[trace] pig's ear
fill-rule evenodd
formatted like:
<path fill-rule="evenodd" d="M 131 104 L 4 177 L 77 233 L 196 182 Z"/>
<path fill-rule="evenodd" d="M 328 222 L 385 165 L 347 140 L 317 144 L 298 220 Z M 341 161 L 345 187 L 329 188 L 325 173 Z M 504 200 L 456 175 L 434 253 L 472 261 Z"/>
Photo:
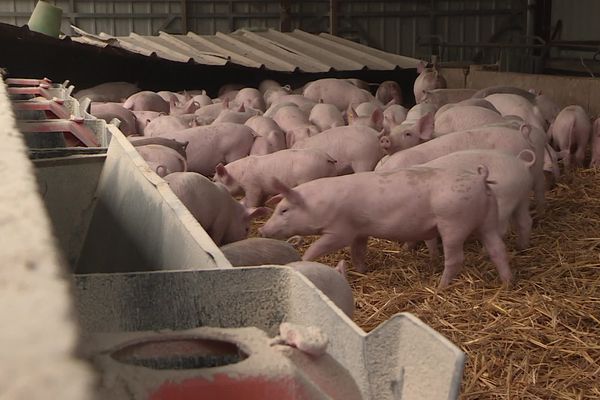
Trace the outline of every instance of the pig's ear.
<path fill-rule="evenodd" d="M 417 73 L 421 74 L 425 69 L 426 65 L 427 64 L 423 61 L 420 61 L 418 65 L 417 66 Z"/>
<path fill-rule="evenodd" d="M 341 275 L 345 278 L 347 277 L 347 264 L 345 260 L 340 260 L 336 266 L 335 269 Z"/>
<path fill-rule="evenodd" d="M 277 191 L 292 204 L 300 206 L 303 205 L 304 202 L 300 194 L 280 181 L 276 178 L 273 178 L 273 182 L 272 187 Z"/>
<path fill-rule="evenodd" d="M 282 194 L 278 194 L 268 199 L 265 203 L 265 205 L 270 206 L 274 206 L 280 202 L 284 198 Z"/>
<path fill-rule="evenodd" d="M 247 211 L 247 215 L 246 217 L 249 221 L 253 219 L 263 217 L 269 215 L 272 211 L 270 208 L 266 207 L 258 207 L 254 208 L 249 208 Z"/>
<path fill-rule="evenodd" d="M 386 109 L 392 105 L 394 105 L 398 104 L 395 98 L 392 99 L 384 106 Z"/>
<path fill-rule="evenodd" d="M 184 97 L 186 100 L 187 101 L 191 100 L 192 98 L 192 97 L 185 89 L 184 91 Z"/>
<path fill-rule="evenodd" d="M 170 100 L 170 110 L 172 111 L 177 108 L 175 97 L 171 97 Z"/>
<path fill-rule="evenodd" d="M 371 117 L 371 121 L 378 126 L 380 126 L 383 122 L 383 112 L 379 109 L 375 109 L 372 114 Z"/>
<path fill-rule="evenodd" d="M 233 178 L 228 172 L 225 167 L 222 163 L 219 163 L 216 167 L 215 169 L 216 175 L 225 185 L 232 184 L 233 182 Z"/>
<path fill-rule="evenodd" d="M 428 140 L 432 139 L 434 131 L 434 114 L 435 113 L 431 112 L 426 114 L 420 118 L 416 125 L 416 129 L 419 134 L 420 139 L 424 140 Z"/>
<path fill-rule="evenodd" d="M 381 137 L 385 136 L 386 132 L 385 134 L 385 128 L 382 128 L 380 132 L 379 130 L 378 137 L 379 138 L 383 138 Z"/>
<path fill-rule="evenodd" d="M 243 102 L 238 108 L 237 111 L 240 112 L 245 112 L 245 106 Z"/>

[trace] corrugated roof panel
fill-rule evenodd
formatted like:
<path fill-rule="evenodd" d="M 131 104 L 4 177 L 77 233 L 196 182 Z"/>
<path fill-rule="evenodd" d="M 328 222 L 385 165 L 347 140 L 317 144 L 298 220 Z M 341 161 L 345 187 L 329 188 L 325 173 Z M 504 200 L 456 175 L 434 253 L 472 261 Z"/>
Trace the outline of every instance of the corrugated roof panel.
<path fill-rule="evenodd" d="M 328 65 L 310 57 L 305 54 L 299 53 L 279 43 L 274 42 L 255 33 L 244 29 L 241 29 L 233 33 L 238 37 L 242 36 L 249 45 L 257 46 L 261 46 L 267 49 L 272 54 L 283 59 L 289 60 L 297 65 L 300 70 L 308 72 L 325 72 L 330 70 L 332 68 Z"/>
<path fill-rule="evenodd" d="M 361 63 L 367 68 L 375 70 L 388 70 L 396 68 L 396 64 L 383 59 L 366 54 L 362 51 L 357 50 L 351 47 L 345 46 L 344 44 L 324 39 L 324 38 L 296 29 L 288 35 L 290 35 L 311 44 L 318 46 L 331 52 Z"/>
<path fill-rule="evenodd" d="M 285 33 L 280 32 L 272 29 L 267 30 L 269 31 L 256 32 L 260 35 L 300 53 L 305 54 L 311 58 L 320 60 L 328 64 L 333 68 L 337 70 L 360 70 L 365 68 L 364 64 L 355 61 L 326 50 L 321 47 L 297 38 Z"/>
<path fill-rule="evenodd" d="M 264 65 L 261 62 L 245 56 L 235 52 L 231 50 L 231 46 L 226 43 L 219 43 L 214 36 L 201 36 L 196 34 L 192 32 L 188 32 L 187 36 L 192 38 L 193 40 L 214 51 L 225 55 L 230 57 L 231 61 L 235 63 L 247 66 L 258 68 L 262 67 Z"/>
<path fill-rule="evenodd" d="M 274 52 L 263 45 L 255 43 L 239 35 L 229 35 L 218 32 L 216 36 L 238 48 L 253 55 L 253 57 L 259 58 L 266 67 L 270 69 L 280 70 L 292 72 L 298 69 L 298 66 L 294 63 L 287 62 L 285 58 L 281 58 L 281 56 L 274 54 Z"/>
<path fill-rule="evenodd" d="M 332 70 L 344 71 L 363 70 L 391 70 L 397 68 L 415 68 L 420 60 L 385 52 L 325 33 L 315 35 L 299 30 L 287 33 L 283 33 L 272 29 L 259 31 L 239 30 L 230 34 L 218 33 L 214 35 L 200 35 L 190 32 L 186 35 L 173 35 L 161 31 L 158 36 L 141 36 L 132 32 L 129 36 L 116 37 L 105 34 L 93 35 L 74 27 L 81 37 L 73 37 L 74 41 L 91 44 L 101 47 L 114 46 L 145 55 L 155 54 L 159 57 L 180 62 L 193 61 L 209 65 L 224 65 L 230 62 L 250 67 L 281 71 L 328 72 Z"/>
<path fill-rule="evenodd" d="M 174 35 L 163 32 L 159 32 L 159 37 L 163 38 L 167 42 L 177 48 L 182 52 L 189 54 L 192 59 L 197 62 L 210 65 L 223 65 L 230 61 L 228 57 L 218 53 L 199 50 L 190 43 L 194 40 L 182 35 Z"/>
<path fill-rule="evenodd" d="M 416 68 L 420 61 L 421 60 L 386 52 L 345 39 L 326 33 L 322 33 L 318 36 L 339 43 L 363 52 L 366 54 L 384 59 L 402 68 Z"/>

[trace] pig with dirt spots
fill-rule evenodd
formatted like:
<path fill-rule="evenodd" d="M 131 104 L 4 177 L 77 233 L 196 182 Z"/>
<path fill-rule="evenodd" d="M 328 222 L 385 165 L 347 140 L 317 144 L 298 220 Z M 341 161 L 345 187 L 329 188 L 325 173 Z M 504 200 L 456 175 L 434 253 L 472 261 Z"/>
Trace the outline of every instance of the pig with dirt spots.
<path fill-rule="evenodd" d="M 383 155 L 382 151 L 379 144 L 379 133 L 371 128 L 357 125 L 358 126 L 348 126 L 333 128 L 314 136 L 294 144 L 293 149 L 317 149 L 327 154 L 336 160 L 337 175 L 348 174 L 356 172 L 372 171 L 375 166 Z"/>
<path fill-rule="evenodd" d="M 219 125 L 201 126 L 164 134 L 160 137 L 174 139 L 180 142 L 189 142 L 186 149 L 189 171 L 196 172 L 206 176 L 213 176 L 215 171 L 215 167 L 220 163 L 226 164 L 242 158 L 248 156 L 253 145 L 256 134 L 252 129 L 244 125 L 228 123 L 217 124 Z"/>
<path fill-rule="evenodd" d="M 341 260 L 335 268 L 319 263 L 310 261 L 297 261 L 286 264 L 305 276 L 342 311 L 351 318 L 354 311 L 354 300 L 352 291 L 347 279 L 347 266 L 345 261 Z"/>
<path fill-rule="evenodd" d="M 548 134 L 551 143 L 557 151 L 558 158 L 562 160 L 566 170 L 568 171 L 573 163 L 578 167 L 583 166 L 586 148 L 592 132 L 592 125 L 588 116 L 584 109 L 580 106 L 576 105 L 572 105 L 564 108 L 558 115 L 548 130 Z"/>
<path fill-rule="evenodd" d="M 545 133 L 526 124 L 517 125 L 513 124 L 496 124 L 448 134 L 399 152 L 381 160 L 374 171 L 392 171 L 425 163 L 454 152 L 462 150 L 489 149 L 502 151 L 516 156 L 526 148 L 535 152 L 535 164 L 530 168 L 533 178 L 538 217 L 543 215 L 545 206 L 545 178 L 543 170 L 544 157 L 547 141 Z"/>
<path fill-rule="evenodd" d="M 178 172 L 167 175 L 164 179 L 174 193 L 206 231 L 218 246 L 245 239 L 249 232 L 251 220 L 264 215 L 268 211 L 262 207 L 249 211 L 233 198 L 222 185 L 214 183 L 199 174 L 191 172 Z"/>
<path fill-rule="evenodd" d="M 436 66 L 428 68 L 424 62 L 420 62 L 417 68 L 418 76 L 414 83 L 414 90 L 415 100 L 417 104 L 423 102 L 423 99 L 427 91 L 437 89 L 446 88 L 447 84 L 445 79 L 439 72 Z"/>
<path fill-rule="evenodd" d="M 225 166 L 221 165 L 217 166 L 214 180 L 221 183 L 235 196 L 245 194 L 242 203 L 248 207 L 256 207 L 262 205 L 267 197 L 278 193 L 277 188 L 273 186 L 273 178 L 291 187 L 316 179 L 336 175 L 336 160 L 321 151 L 308 149 L 307 150 L 289 149 L 262 156 L 248 156 Z"/>
<path fill-rule="evenodd" d="M 440 235 L 444 249 L 445 265 L 439 287 L 446 287 L 460 271 L 464 257 L 462 244 L 473 233 L 477 234 L 497 268 L 503 282 L 508 283 L 512 277 L 504 244 L 499 232 L 497 202 L 488 182 L 488 169 L 482 165 L 475 171 L 448 171 L 441 169 L 418 166 L 385 173 L 369 172 L 316 180 L 291 188 L 281 183 L 276 183 L 281 193 L 268 201 L 269 205 L 277 205 L 271 217 L 259 231 L 264 237 L 285 238 L 295 235 L 322 235 L 308 249 L 303 256 L 303 260 L 310 261 L 350 245 L 353 266 L 360 272 L 365 272 L 367 267 L 365 261 L 368 237 L 373 237 L 404 242 L 418 240 L 431 240 Z"/>
<path fill-rule="evenodd" d="M 529 207 L 530 202 L 529 197 L 533 187 L 532 168 L 535 163 L 535 153 L 527 149 L 520 152 L 517 156 L 494 150 L 469 150 L 455 152 L 420 165 L 435 168 L 462 170 L 472 170 L 479 165 L 485 165 L 489 170 L 489 180 L 494 182 L 490 187 L 498 202 L 498 217 L 500 233 L 505 235 L 512 220 L 517 231 L 517 248 L 521 250 L 526 249 L 529 245 L 532 223 Z"/>

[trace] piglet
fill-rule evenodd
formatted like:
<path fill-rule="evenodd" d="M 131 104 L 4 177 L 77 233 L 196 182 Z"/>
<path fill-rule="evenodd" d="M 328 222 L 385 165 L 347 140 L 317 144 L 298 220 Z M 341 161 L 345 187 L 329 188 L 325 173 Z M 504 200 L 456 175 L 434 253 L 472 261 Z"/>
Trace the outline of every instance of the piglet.
<path fill-rule="evenodd" d="M 201 175 L 193 172 L 178 172 L 167 175 L 164 179 L 173 192 L 185 206 L 218 246 L 245 239 L 249 233 L 251 219 L 265 215 L 268 210 L 264 208 L 259 208 L 249 211 L 233 198 L 222 185 L 214 183 Z"/>
<path fill-rule="evenodd" d="M 126 136 L 139 133 L 137 129 L 135 115 L 129 110 L 125 108 L 119 103 L 102 103 L 92 102 L 91 105 L 90 113 L 97 118 L 102 119 L 109 123 L 112 119 L 116 118 L 121 121 L 119 127 L 119 128 Z"/>
<path fill-rule="evenodd" d="M 151 162 L 163 167 L 164 176 L 174 172 L 187 172 L 187 161 L 182 155 L 172 148 L 156 144 L 147 144 L 149 145 L 137 146 L 136 148 L 137 152 L 149 163 Z"/>
<path fill-rule="evenodd" d="M 427 69 L 425 62 L 420 62 L 417 68 L 418 76 L 414 83 L 414 94 L 416 103 L 422 103 L 426 91 L 441 88 L 446 88 L 447 84 L 445 79 L 439 72 L 436 65 Z"/>
<path fill-rule="evenodd" d="M 358 125 L 367 126 L 380 132 L 383 128 L 383 118 L 384 120 L 383 112 L 380 108 L 376 106 L 371 103 L 364 103 L 358 106 L 362 106 L 362 110 L 357 109 L 355 110 L 351 105 L 347 112 L 348 125 Z"/>
<path fill-rule="evenodd" d="M 314 106 L 311 111 L 309 117 L 309 122 L 318 127 L 322 131 L 336 127 L 344 126 L 345 124 L 344 119 L 341 112 L 335 106 L 331 104 L 319 103 Z"/>
<path fill-rule="evenodd" d="M 251 149 L 250 154 L 253 155 L 264 155 L 276 152 L 287 148 L 285 133 L 280 128 L 275 121 L 270 118 L 258 115 L 248 119 L 245 124 L 256 132 L 257 136 Z"/>
<path fill-rule="evenodd" d="M 576 105 L 572 105 L 564 108 L 558 115 L 548 130 L 548 135 L 551 140 L 551 144 L 557 149 L 559 158 L 562 160 L 566 170 L 568 171 L 574 159 L 576 167 L 582 166 L 585 156 L 585 152 L 592 130 L 592 125 L 588 116 L 584 109 L 580 106 Z"/>
<path fill-rule="evenodd" d="M 297 250 L 290 244 L 284 241 L 266 238 L 248 238 L 243 240 L 230 243 L 219 248 L 234 267 L 269 265 L 283 265 L 301 260 L 301 257 Z"/>
<path fill-rule="evenodd" d="M 133 94 L 124 102 L 123 107 L 130 110 L 135 111 L 152 111 L 166 113 L 168 114 L 170 111 L 170 105 L 168 102 L 164 101 L 162 97 L 155 93 L 150 91 L 144 91 Z"/>
<path fill-rule="evenodd" d="M 382 151 L 379 144 L 379 133 L 373 129 L 365 126 L 356 125 L 333 128 L 304 140 L 294 144 L 293 149 L 315 149 L 320 150 L 326 153 L 336 160 L 336 169 L 338 175 L 356 172 L 371 171 L 383 155 Z"/>
<path fill-rule="evenodd" d="M 376 93 L 375 98 L 383 104 L 387 104 L 391 102 L 394 104 L 401 105 L 403 101 L 402 91 L 398 83 L 394 81 L 383 81 L 379 86 Z"/>
<path fill-rule="evenodd" d="M 348 284 L 346 272 L 347 268 L 345 260 L 341 260 L 335 268 L 319 263 L 310 261 L 299 261 L 286 264 L 301 273 L 305 276 L 342 311 L 351 318 L 354 311 L 354 303 L 353 294 L 350 285 Z"/>
<path fill-rule="evenodd" d="M 93 87 L 77 91 L 72 96 L 81 101 L 84 98 L 88 98 L 93 102 L 124 102 L 127 98 L 140 91 L 140 88 L 135 84 L 127 82 L 107 82 Z"/>
<path fill-rule="evenodd" d="M 488 182 L 489 170 L 481 164 L 476 171 L 449 171 L 421 166 L 383 173 L 370 172 L 320 179 L 291 188 L 281 183 L 276 183 L 281 193 L 268 201 L 268 205 L 277 205 L 271 217 L 259 231 L 264 237 L 285 238 L 295 235 L 321 235 L 317 241 L 313 242 L 303 256 L 303 261 L 310 261 L 350 245 L 353 266 L 360 272 L 367 271 L 365 262 L 368 238 L 373 237 L 404 242 L 418 240 L 430 240 L 440 236 L 444 247 L 445 265 L 439 287 L 446 287 L 460 271 L 464 257 L 462 244 L 473 233 L 477 234 L 487 250 L 498 271 L 503 282 L 508 283 L 512 277 L 504 244 L 499 232 L 497 202 Z"/>
<path fill-rule="evenodd" d="M 374 97 L 368 91 L 361 89 L 344 79 L 327 78 L 314 81 L 305 86 L 303 95 L 314 102 L 321 102 L 329 104 L 334 104 L 340 111 L 344 111 L 352 104 L 358 104 L 373 101 Z"/>
<path fill-rule="evenodd" d="M 324 152 L 311 149 L 300 150 L 296 149 L 289 149 L 262 156 L 248 156 L 224 166 L 220 164 L 216 168 L 214 180 L 223 184 L 233 196 L 245 194 L 242 203 L 249 207 L 256 207 L 262 205 L 266 197 L 279 193 L 272 183 L 274 177 L 288 185 L 293 186 L 319 178 L 336 175 L 336 161 Z"/>

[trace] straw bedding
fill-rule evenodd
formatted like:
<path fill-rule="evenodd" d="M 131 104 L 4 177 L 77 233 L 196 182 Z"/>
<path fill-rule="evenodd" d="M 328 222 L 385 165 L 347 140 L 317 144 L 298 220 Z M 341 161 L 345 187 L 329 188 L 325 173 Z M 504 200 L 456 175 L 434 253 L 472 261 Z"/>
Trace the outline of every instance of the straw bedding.
<path fill-rule="evenodd" d="M 465 247 L 465 262 L 463 271 L 447 290 L 436 291 L 443 265 L 443 259 L 431 260 L 424 245 L 416 251 L 407 250 L 396 243 L 384 240 L 370 239 L 367 260 L 370 269 L 365 275 L 349 270 L 349 277 L 356 303 L 355 322 L 366 331 L 371 330 L 398 312 L 410 312 L 447 337 L 467 354 L 461 393 L 462 399 L 600 399 L 600 174 L 592 170 L 581 170 L 568 177 L 562 177 L 554 188 L 547 193 L 548 206 L 545 217 L 535 219 L 530 249 L 520 252 L 515 251 L 513 235 L 509 235 L 506 240 L 515 277 L 514 285 L 508 289 L 501 286 L 496 270 L 477 242 L 467 243 Z M 342 258 L 350 260 L 348 249 L 317 260 L 333 266 Z M 302 251 L 316 238 L 308 238 Z"/>

